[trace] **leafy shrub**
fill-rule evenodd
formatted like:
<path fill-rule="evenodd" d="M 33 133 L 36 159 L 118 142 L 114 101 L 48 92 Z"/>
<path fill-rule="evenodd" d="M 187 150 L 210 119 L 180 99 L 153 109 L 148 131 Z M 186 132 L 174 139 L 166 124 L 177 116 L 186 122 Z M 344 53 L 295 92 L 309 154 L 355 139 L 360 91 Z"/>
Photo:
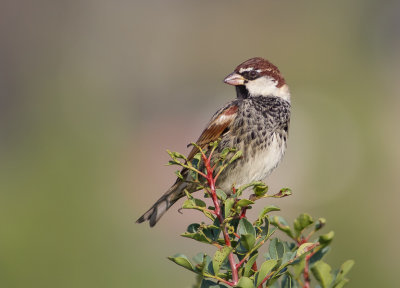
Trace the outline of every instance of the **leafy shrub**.
<path fill-rule="evenodd" d="M 192 223 L 181 236 L 214 246 L 217 250 L 212 257 L 203 253 L 198 253 L 191 261 L 187 256 L 179 254 L 168 258 L 173 262 L 197 274 L 198 283 L 194 287 L 208 288 L 225 287 L 269 287 L 273 288 L 284 287 L 311 287 L 311 272 L 318 284 L 314 287 L 331 288 L 342 288 L 349 280 L 345 277 L 355 262 L 348 259 L 339 269 L 332 271 L 331 267 L 322 259 L 330 249 L 330 244 L 334 237 L 333 231 L 317 236 L 326 223 L 324 218 L 314 219 L 308 214 L 302 214 L 295 219 L 292 228 L 283 217 L 274 214 L 281 209 L 273 205 L 267 206 L 260 211 L 258 218 L 252 221 L 247 218 L 246 212 L 257 201 L 264 198 L 281 198 L 291 195 L 290 189 L 285 188 L 274 194 L 268 193 L 268 186 L 261 182 L 254 182 L 237 188 L 233 187 L 229 193 L 216 188 L 215 184 L 221 172 L 229 165 L 241 156 L 241 152 L 232 148 L 223 150 L 220 157 L 212 163 L 211 157 L 219 142 L 213 142 L 207 152 L 198 147 L 199 152 L 191 162 L 186 161 L 186 157 L 179 153 L 167 151 L 172 159 L 168 164 L 181 166 L 192 171 L 190 178 L 184 180 L 197 184 L 199 189 L 204 190 L 204 196 L 212 199 L 213 205 L 208 207 L 203 200 L 195 198 L 190 194 L 186 192 L 187 199 L 183 205 L 182 209 L 194 209 L 202 212 L 209 222 Z M 244 190 L 252 187 L 254 193 L 247 199 L 240 198 Z M 267 253 L 260 255 L 260 248 L 264 245 L 268 245 Z M 284 235 L 291 240 L 285 241 L 280 238 Z M 182 177 L 181 173 L 177 171 L 177 176 Z"/>

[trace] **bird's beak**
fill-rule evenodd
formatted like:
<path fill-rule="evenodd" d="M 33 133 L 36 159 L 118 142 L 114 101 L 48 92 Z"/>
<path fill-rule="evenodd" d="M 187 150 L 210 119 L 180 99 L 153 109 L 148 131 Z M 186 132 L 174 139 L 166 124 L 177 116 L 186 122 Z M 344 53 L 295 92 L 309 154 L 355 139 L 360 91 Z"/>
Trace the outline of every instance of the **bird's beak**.
<path fill-rule="evenodd" d="M 240 75 L 234 72 L 230 74 L 224 79 L 224 83 L 231 85 L 237 86 L 240 85 L 244 85 L 245 83 L 245 78 L 244 78 Z"/>

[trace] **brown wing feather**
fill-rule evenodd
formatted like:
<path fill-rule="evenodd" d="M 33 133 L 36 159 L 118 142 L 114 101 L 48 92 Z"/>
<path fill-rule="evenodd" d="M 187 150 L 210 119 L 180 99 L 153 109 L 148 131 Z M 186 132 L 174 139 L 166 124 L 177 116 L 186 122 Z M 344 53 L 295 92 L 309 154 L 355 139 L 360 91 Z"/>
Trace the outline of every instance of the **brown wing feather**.
<path fill-rule="evenodd" d="M 196 143 L 199 147 L 204 148 L 211 142 L 215 141 L 219 138 L 226 128 L 228 128 L 235 118 L 237 114 L 238 107 L 235 102 L 225 107 L 215 114 L 216 115 L 212 118 L 207 127 L 202 133 Z M 191 151 L 188 156 L 188 161 L 192 160 L 193 158 L 199 151 L 198 147 L 194 147 Z"/>

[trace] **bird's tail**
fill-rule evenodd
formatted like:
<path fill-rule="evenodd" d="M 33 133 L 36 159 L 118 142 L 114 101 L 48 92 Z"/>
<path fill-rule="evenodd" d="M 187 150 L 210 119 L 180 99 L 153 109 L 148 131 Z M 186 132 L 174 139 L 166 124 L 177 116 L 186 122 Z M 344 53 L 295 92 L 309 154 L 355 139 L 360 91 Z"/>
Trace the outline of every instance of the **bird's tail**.
<path fill-rule="evenodd" d="M 183 191 L 188 184 L 179 180 L 159 199 L 158 199 L 156 203 L 145 213 L 135 222 L 137 223 L 141 223 L 145 221 L 149 221 L 151 228 L 156 224 L 164 213 L 178 200 L 185 195 Z"/>

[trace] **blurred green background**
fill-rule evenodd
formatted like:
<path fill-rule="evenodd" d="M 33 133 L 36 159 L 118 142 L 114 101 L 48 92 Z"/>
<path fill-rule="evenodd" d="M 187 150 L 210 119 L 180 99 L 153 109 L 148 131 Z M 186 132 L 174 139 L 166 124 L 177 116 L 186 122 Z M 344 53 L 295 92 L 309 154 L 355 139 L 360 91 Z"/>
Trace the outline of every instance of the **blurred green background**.
<path fill-rule="evenodd" d="M 235 96 L 233 89 L 221 81 L 239 63 L 253 56 L 266 57 L 280 68 L 291 88 L 293 112 L 288 150 L 284 161 L 267 181 L 271 188 L 291 187 L 295 195 L 276 202 L 290 221 L 302 211 L 327 218 L 328 224 L 324 231 L 335 230 L 336 236 L 328 261 L 336 267 L 347 258 L 356 260 L 349 287 L 397 287 L 400 234 L 399 224 L 400 114 L 400 2 L 370 0 L 302 1 L 1 1 L 0 13 L 0 287 L 190 287 L 195 276 L 165 259 L 179 251 L 193 256 L 205 246 L 177 236 L 200 214 L 186 211 L 180 216 L 177 204 L 154 229 L 133 223 L 174 181 L 173 168 L 163 166 L 168 160 L 166 148 L 187 153 L 186 144 L 195 140 L 215 110 Z"/>

